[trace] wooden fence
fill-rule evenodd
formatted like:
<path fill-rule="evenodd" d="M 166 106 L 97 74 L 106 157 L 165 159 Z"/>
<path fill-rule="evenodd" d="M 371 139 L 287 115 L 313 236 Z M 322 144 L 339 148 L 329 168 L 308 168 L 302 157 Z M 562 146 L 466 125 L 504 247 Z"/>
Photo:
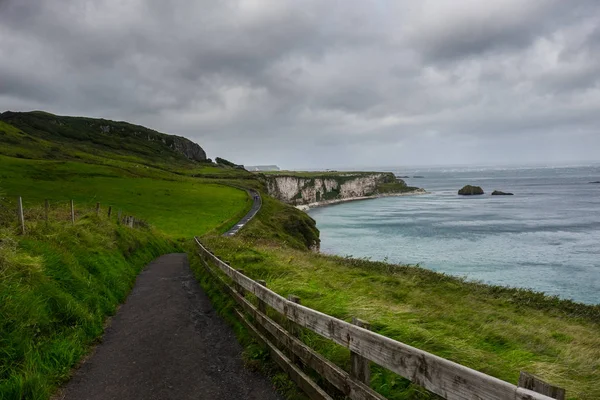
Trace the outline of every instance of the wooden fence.
<path fill-rule="evenodd" d="M 307 394 L 312 399 L 331 399 L 327 392 L 310 379 L 299 365 L 310 367 L 347 397 L 353 400 L 386 400 L 369 387 L 370 375 L 369 362 L 374 362 L 446 399 L 455 400 L 539 400 L 564 399 L 564 390 L 548 384 L 529 374 L 522 373 L 521 386 L 517 386 L 370 331 L 367 323 L 356 319 L 351 323 L 338 319 L 301 305 L 297 297 L 291 296 L 287 299 L 268 289 L 264 281 L 254 281 L 217 258 L 195 238 L 203 264 L 207 271 L 237 303 L 242 311 L 236 310 L 237 317 L 269 350 L 272 357 Z M 304 327 L 334 342 L 351 350 L 351 373 L 348 373 L 317 353 L 297 338 L 296 326 Z M 286 330 L 267 315 L 267 307 L 274 309 L 288 321 Z M 233 283 L 232 287 L 212 268 L 211 264 L 230 278 Z M 256 306 L 244 296 L 247 292 L 255 295 L 257 299 Z"/>
<path fill-rule="evenodd" d="M 123 211 L 119 209 L 117 213 L 117 221 L 124 225 L 132 228 L 137 227 L 147 227 L 148 225 L 145 221 L 123 213 Z M 17 199 L 17 216 L 21 234 L 26 234 L 26 223 L 25 210 L 23 204 L 23 199 L 19 196 Z M 69 220 L 73 225 L 76 222 L 77 212 L 76 206 L 74 200 L 70 200 L 68 204 L 69 210 Z M 45 199 L 43 206 L 43 214 L 42 218 L 48 222 L 51 209 L 49 200 Z M 96 215 L 100 216 L 102 212 L 101 203 L 97 202 L 94 209 Z M 112 206 L 108 206 L 105 213 L 109 219 L 113 215 Z"/>

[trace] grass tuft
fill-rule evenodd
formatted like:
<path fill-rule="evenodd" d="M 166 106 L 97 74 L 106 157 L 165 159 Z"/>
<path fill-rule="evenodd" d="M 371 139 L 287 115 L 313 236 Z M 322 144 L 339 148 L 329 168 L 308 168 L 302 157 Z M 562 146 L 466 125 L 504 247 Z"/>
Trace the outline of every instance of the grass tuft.
<path fill-rule="evenodd" d="M 29 220 L 26 235 L 19 235 L 15 226 L 4 224 L 0 228 L 0 399 L 47 399 L 60 384 L 69 378 L 70 372 L 103 332 L 103 324 L 106 317 L 114 314 L 119 303 L 123 302 L 133 285 L 138 272 L 155 257 L 177 250 L 177 245 L 151 229 L 130 229 L 105 218 L 99 217 L 92 211 L 81 215 L 74 226 L 67 220 Z M 0 210 L 0 221 L 6 222 L 13 214 L 4 202 Z"/>

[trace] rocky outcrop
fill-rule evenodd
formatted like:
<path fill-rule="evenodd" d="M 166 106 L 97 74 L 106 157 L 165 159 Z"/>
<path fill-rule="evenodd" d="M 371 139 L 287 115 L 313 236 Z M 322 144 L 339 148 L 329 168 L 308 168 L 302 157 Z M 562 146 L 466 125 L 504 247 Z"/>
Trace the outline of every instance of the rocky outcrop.
<path fill-rule="evenodd" d="M 190 160 L 197 161 L 204 161 L 207 159 L 206 154 L 202 147 L 195 143 L 185 138 L 177 136 L 168 136 L 169 147 L 175 151 L 183 155 Z"/>
<path fill-rule="evenodd" d="M 347 199 L 375 196 L 384 192 L 388 194 L 410 191 L 418 188 L 409 188 L 401 179 L 397 179 L 392 173 L 347 173 L 342 172 L 334 174 L 328 173 L 321 176 L 308 172 L 306 176 L 296 175 L 263 175 L 263 179 L 270 195 L 288 204 L 301 205 Z"/>
<path fill-rule="evenodd" d="M 460 195 L 483 195 L 484 193 L 483 189 L 482 188 L 478 186 L 466 185 L 458 191 L 459 196 Z"/>
<path fill-rule="evenodd" d="M 492 193 L 492 195 L 515 195 L 512 193 L 506 192 L 495 190 Z"/>

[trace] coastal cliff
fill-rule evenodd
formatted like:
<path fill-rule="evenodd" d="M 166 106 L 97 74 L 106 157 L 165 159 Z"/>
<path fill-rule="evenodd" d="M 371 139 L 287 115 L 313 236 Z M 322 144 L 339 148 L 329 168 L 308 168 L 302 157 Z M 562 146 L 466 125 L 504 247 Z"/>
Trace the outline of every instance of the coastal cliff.
<path fill-rule="evenodd" d="M 407 186 L 403 180 L 396 178 L 393 173 L 366 172 L 328 172 L 320 173 L 316 172 L 296 173 L 289 173 L 283 172 L 276 174 L 268 174 L 262 175 L 262 179 L 265 183 L 269 194 L 283 202 L 297 206 L 313 204 L 328 204 L 347 200 L 389 195 L 394 195 L 406 193 L 420 193 L 424 191 L 415 187 Z"/>

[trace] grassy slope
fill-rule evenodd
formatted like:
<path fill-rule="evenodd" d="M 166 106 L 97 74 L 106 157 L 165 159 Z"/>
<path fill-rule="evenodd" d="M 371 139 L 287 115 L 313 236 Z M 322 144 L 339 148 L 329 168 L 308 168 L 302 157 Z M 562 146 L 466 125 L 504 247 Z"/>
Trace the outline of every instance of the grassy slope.
<path fill-rule="evenodd" d="M 16 235 L 11 223 L 12 213 L 8 213 L 3 203 L 0 210 L 0 272 L 0 399 L 47 399 L 59 384 L 68 378 L 70 371 L 88 351 L 90 345 L 103 333 L 103 324 L 107 315 L 112 315 L 131 289 L 138 273 L 146 264 L 159 255 L 178 250 L 176 245 L 155 231 L 126 228 L 93 213 L 81 216 L 73 227 L 64 216 L 57 221 L 61 210 L 54 210 L 49 224 L 30 218 L 27 225 L 28 233 L 24 236 Z"/>
<path fill-rule="evenodd" d="M 142 151 L 111 151 L 110 147 L 79 140 L 57 140 L 43 132 L 25 132 L 0 120 L 0 199 L 0 234 L 0 399 L 47 399 L 59 383 L 68 378 L 71 368 L 88 352 L 89 346 L 103 333 L 103 322 L 125 298 L 141 268 L 158 255 L 179 250 L 170 239 L 224 231 L 245 214 L 252 204 L 243 190 L 217 184 L 228 179 L 249 177 L 249 173 L 204 163 L 193 163 L 157 148 L 144 155 L 146 145 L 130 141 L 128 146 L 142 146 Z M 154 230 L 130 229 L 116 224 L 116 215 L 119 210 L 148 221 Z M 15 198 L 19 195 L 24 198 L 27 235 L 18 237 Z M 68 202 L 74 198 L 77 211 L 76 226 L 69 225 Z M 51 211 L 48 225 L 41 221 L 44 212 L 40 206 L 45 198 L 50 200 Z M 103 205 L 101 217 L 86 213 L 97 201 Z M 113 207 L 113 221 L 107 221 L 105 212 L 108 205 Z"/>
<path fill-rule="evenodd" d="M 77 204 L 86 206 L 100 202 L 105 206 L 111 205 L 115 211 L 122 208 L 125 213 L 147 220 L 154 226 L 173 237 L 190 237 L 201 234 L 220 226 L 224 229 L 236 222 L 238 217 L 244 214 L 251 204 L 246 193 L 237 189 L 208 182 L 195 178 L 190 178 L 174 175 L 168 180 L 163 178 L 162 172 L 158 179 L 147 176 L 139 177 L 125 170 L 113 167 L 67 161 L 26 160 L 0 156 L 0 185 L 9 197 L 20 195 L 24 198 L 25 206 L 41 204 L 44 199 L 65 204 L 69 199 L 74 199 Z"/>
<path fill-rule="evenodd" d="M 275 209 L 267 207 L 259 215 L 259 219 L 250 223 L 236 238 L 223 238 L 213 235 L 202 238 L 212 250 L 254 279 L 264 279 L 272 289 L 283 295 L 292 293 L 301 297 L 303 304 L 347 321 L 354 316 L 371 322 L 373 329 L 385 335 L 516 384 L 520 370 L 532 372 L 553 383 L 566 388 L 570 398 L 589 399 L 600 398 L 600 306 L 588 306 L 547 297 L 530 291 L 500 288 L 468 282 L 419 268 L 321 255 L 285 245 L 281 239 L 285 234 L 263 223 L 274 217 Z M 429 397 L 400 378 L 379 368 L 373 372 L 372 386 L 390 399 L 421 398 Z M 321 339 L 317 335 L 305 333 L 304 340 L 344 368 L 349 368 L 349 356 L 347 350 Z"/>
<path fill-rule="evenodd" d="M 185 156 L 170 148 L 175 141 L 186 141 L 185 139 L 161 133 L 144 127 L 123 122 L 88 118 L 59 116 L 42 112 L 34 112 L 14 113 L 8 112 L 0 114 L 0 137 L 3 141 L 11 144 L 12 151 L 27 157 L 33 155 L 37 158 L 59 158 L 69 155 L 73 156 L 77 152 L 97 155 L 129 162 L 144 162 L 150 165 L 186 166 L 190 162 Z"/>

